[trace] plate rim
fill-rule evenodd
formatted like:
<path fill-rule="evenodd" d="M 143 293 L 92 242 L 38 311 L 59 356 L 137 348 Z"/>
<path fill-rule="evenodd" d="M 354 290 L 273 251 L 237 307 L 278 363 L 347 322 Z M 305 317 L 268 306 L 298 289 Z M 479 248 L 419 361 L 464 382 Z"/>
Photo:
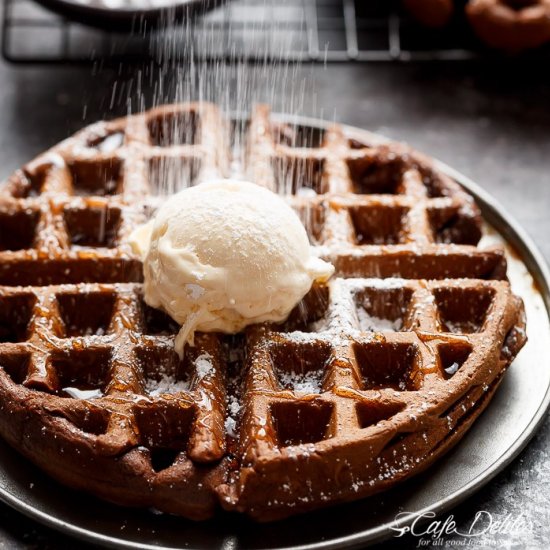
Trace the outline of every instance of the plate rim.
<path fill-rule="evenodd" d="M 542 423 L 550 406 L 550 383 L 535 412 L 525 428 L 503 454 L 468 483 L 444 498 L 400 519 L 380 524 L 376 527 L 345 536 L 303 545 L 287 546 L 287 550 L 302 550 L 347 548 L 375 544 L 391 537 L 391 528 L 408 526 L 419 513 L 434 512 L 439 515 L 464 501 L 488 483 L 517 457 L 534 436 Z M 487 221 L 496 220 L 500 227 L 494 227 L 501 236 L 519 252 L 519 256 L 535 282 L 544 304 L 546 315 L 550 318 L 550 269 L 544 257 L 531 237 L 499 201 L 477 183 L 462 173 L 436 158 L 430 156 L 437 168 L 452 178 L 472 194 Z M 130 548 L 143 550 L 174 549 L 174 545 L 162 546 L 130 541 L 80 527 L 76 524 L 55 517 L 13 495 L 0 484 L 0 500 L 25 516 L 57 531 L 82 540 L 115 548 Z M 272 119 L 325 130 L 337 123 L 347 137 L 356 137 L 376 143 L 404 143 L 355 126 L 308 117 L 273 112 Z M 242 113 L 229 112 L 226 117 L 231 121 L 240 121 L 250 118 Z"/>

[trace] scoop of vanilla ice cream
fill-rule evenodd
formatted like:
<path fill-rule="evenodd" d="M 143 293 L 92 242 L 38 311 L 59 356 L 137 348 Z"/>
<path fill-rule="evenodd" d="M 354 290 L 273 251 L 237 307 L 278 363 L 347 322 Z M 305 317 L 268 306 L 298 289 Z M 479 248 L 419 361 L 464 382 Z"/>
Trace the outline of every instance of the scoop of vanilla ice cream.
<path fill-rule="evenodd" d="M 142 256 L 144 264 L 144 299 L 150 306 L 164 310 L 182 327 L 176 339 L 176 351 L 182 356 L 186 341 L 192 343 L 194 331 L 236 333 L 249 324 L 267 321 L 279 322 L 285 320 L 290 312 L 309 290 L 314 281 L 327 281 L 334 272 L 334 266 L 312 255 L 305 229 L 297 215 L 283 199 L 266 189 L 249 182 L 230 180 L 216 180 L 185 189 L 169 199 L 150 222 L 134 231 L 130 240 L 135 251 Z"/>

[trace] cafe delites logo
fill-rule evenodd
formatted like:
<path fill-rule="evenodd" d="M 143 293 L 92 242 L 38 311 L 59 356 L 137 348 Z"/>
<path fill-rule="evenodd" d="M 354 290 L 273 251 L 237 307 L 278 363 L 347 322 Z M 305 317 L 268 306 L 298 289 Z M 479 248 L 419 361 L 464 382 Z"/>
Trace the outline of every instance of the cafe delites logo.
<path fill-rule="evenodd" d="M 419 538 L 415 548 L 426 547 L 485 547 L 491 545 L 492 539 L 495 545 L 505 536 L 515 536 L 531 532 L 533 527 L 532 522 L 522 514 L 516 516 L 509 514 L 498 516 L 484 510 L 479 510 L 470 521 L 459 526 L 452 514 L 444 518 L 437 518 L 435 512 L 402 512 L 396 515 L 394 523 L 390 528 L 394 533 L 396 538 L 408 535 Z M 407 520 L 407 525 L 399 526 L 400 522 Z"/>

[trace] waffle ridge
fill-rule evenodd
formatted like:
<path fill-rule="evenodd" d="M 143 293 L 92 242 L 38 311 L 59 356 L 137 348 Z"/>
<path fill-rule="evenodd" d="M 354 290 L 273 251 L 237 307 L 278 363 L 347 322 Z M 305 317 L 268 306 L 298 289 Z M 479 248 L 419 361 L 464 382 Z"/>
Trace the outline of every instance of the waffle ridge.
<path fill-rule="evenodd" d="M 236 337 L 201 333 L 180 362 L 172 347 L 177 327 L 166 315 L 145 305 L 141 293 L 141 265 L 125 241 L 132 229 L 147 219 L 158 205 L 153 188 L 166 172 L 193 183 L 212 177 L 231 175 L 230 127 L 213 104 L 183 104 L 158 108 L 146 113 L 88 127 L 15 173 L 0 192 L 0 433 L 13 446 L 61 482 L 124 505 L 148 506 L 194 519 L 208 519 L 220 507 L 243 512 L 259 520 L 271 520 L 376 493 L 424 469 L 458 441 L 489 402 L 506 369 L 526 341 L 523 306 L 506 281 L 506 261 L 502 248 L 479 249 L 481 218 L 473 199 L 427 158 L 402 145 L 357 141 L 335 125 L 317 134 L 280 122 L 264 105 L 255 109 L 247 127 L 242 169 L 251 180 L 284 194 L 300 216 L 319 255 L 335 264 L 336 274 L 328 284 L 314 287 L 283 324 L 255 325 Z"/>

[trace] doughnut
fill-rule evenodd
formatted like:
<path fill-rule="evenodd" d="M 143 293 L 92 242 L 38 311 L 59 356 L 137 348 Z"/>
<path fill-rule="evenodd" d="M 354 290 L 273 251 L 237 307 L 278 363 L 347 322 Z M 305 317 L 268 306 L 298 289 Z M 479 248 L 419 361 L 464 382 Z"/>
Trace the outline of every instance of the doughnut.
<path fill-rule="evenodd" d="M 403 0 L 403 4 L 406 10 L 420 23 L 428 27 L 437 28 L 444 27 L 449 21 L 453 15 L 454 7 L 453 0 Z"/>
<path fill-rule="evenodd" d="M 465 10 L 475 32 L 481 40 L 491 47 L 512 52 L 517 52 L 538 47 L 550 41 L 550 0 L 469 0 Z"/>

